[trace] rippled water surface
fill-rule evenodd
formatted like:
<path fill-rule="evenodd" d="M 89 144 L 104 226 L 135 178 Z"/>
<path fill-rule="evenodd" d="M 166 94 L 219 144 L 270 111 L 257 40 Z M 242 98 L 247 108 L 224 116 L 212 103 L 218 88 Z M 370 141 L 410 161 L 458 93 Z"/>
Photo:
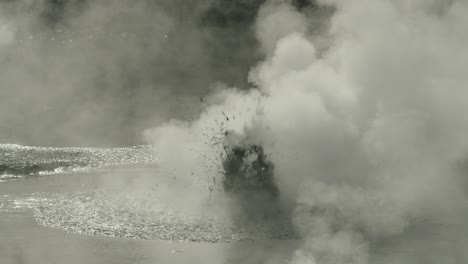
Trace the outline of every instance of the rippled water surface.
<path fill-rule="evenodd" d="M 113 150 L 84 149 L 29 149 L 16 146 L 3 147 L 3 153 L 9 153 L 9 157 L 2 156 L 4 168 L 23 168 L 12 173 L 13 177 L 4 179 L 0 184 L 0 263 L 149 263 L 288 263 L 301 240 L 292 237 L 286 226 L 260 228 L 254 232 L 237 228 L 212 219 L 206 219 L 181 215 L 175 210 L 148 197 L 146 205 L 130 193 L 120 193 L 108 183 L 113 181 L 126 182 L 138 181 L 142 171 L 146 171 L 149 165 L 153 166 L 156 159 L 143 147 Z M 456 223 L 440 224 L 421 223 L 418 227 L 404 235 L 376 245 L 372 250 L 372 263 L 396 263 L 400 264 L 427 263 L 465 263 L 466 232 L 461 232 Z M 42 164 L 78 164 L 77 160 L 84 161 L 83 170 L 40 174 L 40 170 L 24 174 L 24 170 Z M 156 174 L 157 169 L 151 168 Z"/>
<path fill-rule="evenodd" d="M 153 154 L 151 146 L 137 146 L 129 148 L 59 148 L 23 146 L 14 144 L 0 144 L 0 182 L 10 181 L 27 177 L 40 176 L 55 174 L 63 174 L 81 172 L 88 172 L 107 169 L 117 167 L 123 167 L 149 165 L 154 165 L 156 162 L 156 158 Z"/>
<path fill-rule="evenodd" d="M 115 176 L 124 177 L 125 174 L 108 171 L 83 174 L 60 174 L 0 183 L 0 235 L 0 263 L 149 263 L 286 263 L 298 240 L 278 240 L 270 239 L 259 241 L 250 241 L 225 243 L 195 242 L 180 242 L 176 240 L 147 240 L 143 235 L 149 230 L 147 226 L 138 226 L 144 219 L 142 214 L 152 214 L 142 209 L 129 209 L 130 200 L 125 196 L 108 200 L 100 200 L 105 197 L 110 198 L 109 190 L 102 187 L 102 183 Z M 191 222 L 183 223 L 179 227 L 181 219 L 164 223 L 165 227 L 181 228 L 193 235 L 198 234 Z M 41 215 L 39 221 L 53 221 L 49 224 L 38 223 L 37 210 L 43 213 L 53 213 L 53 215 Z M 176 217 L 169 212 L 161 212 L 161 222 L 167 217 Z M 68 221 L 65 229 L 62 221 Z M 171 234 L 167 230 L 163 230 L 163 234 Z M 212 236 L 217 230 L 211 230 Z M 116 234 L 110 234 L 111 229 Z M 149 215 L 154 219 L 156 215 Z M 89 230 L 80 230 L 87 227 Z M 55 214 L 60 211 L 62 215 Z"/>
<path fill-rule="evenodd" d="M 279 240 L 264 232 L 261 240 L 257 241 L 261 233 L 247 232 L 211 219 L 183 216 L 148 196 L 145 204 L 130 193 L 120 193 L 108 183 L 139 181 L 138 177 L 155 165 L 156 159 L 146 146 L 122 149 L 79 149 L 75 148 L 59 149 L 25 147 L 14 145 L 2 145 L 0 149 L 4 155 L 1 158 L 2 180 L 0 187 L 0 263 L 184 263 L 286 263 L 297 241 L 284 236 Z"/>

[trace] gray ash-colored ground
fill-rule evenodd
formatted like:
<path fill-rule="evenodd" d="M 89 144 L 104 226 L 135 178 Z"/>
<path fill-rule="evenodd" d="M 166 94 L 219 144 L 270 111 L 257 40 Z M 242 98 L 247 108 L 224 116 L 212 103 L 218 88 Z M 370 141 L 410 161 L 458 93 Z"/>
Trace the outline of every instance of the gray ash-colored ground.
<path fill-rule="evenodd" d="M 58 148 L 22 146 L 13 144 L 0 144 L 0 180 L 8 180 L 20 178 L 31 175 L 59 173 L 87 171 L 109 167 L 154 164 L 156 163 L 156 158 L 153 153 L 151 146 L 139 146 L 124 148 Z"/>
<path fill-rule="evenodd" d="M 122 237 L 155 240 L 167 240 L 181 242 L 185 241 L 213 243 L 265 239 L 295 239 L 296 235 L 291 224 L 286 221 L 278 221 L 256 226 L 239 226 L 229 221 L 205 217 L 187 215 L 167 208 L 153 200 L 149 203 L 136 199 L 131 196 L 109 194 L 102 192 L 85 192 L 82 193 L 59 195 L 46 199 L 36 208 L 34 213 L 36 221 L 41 225 L 54 228 L 62 229 L 68 232 L 73 233 Z"/>

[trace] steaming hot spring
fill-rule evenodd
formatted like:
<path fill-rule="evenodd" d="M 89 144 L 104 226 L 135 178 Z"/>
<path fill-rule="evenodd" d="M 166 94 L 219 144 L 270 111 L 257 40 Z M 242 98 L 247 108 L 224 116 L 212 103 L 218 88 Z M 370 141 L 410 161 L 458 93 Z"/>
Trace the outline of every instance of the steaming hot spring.
<path fill-rule="evenodd" d="M 302 264 L 468 264 L 468 156 L 468 74 L 468 2 L 464 0 L 129 0 L 98 1 L 82 0 L 0 0 L 0 264 L 32 263 L 181 263 L 246 264 L 279 263 Z"/>

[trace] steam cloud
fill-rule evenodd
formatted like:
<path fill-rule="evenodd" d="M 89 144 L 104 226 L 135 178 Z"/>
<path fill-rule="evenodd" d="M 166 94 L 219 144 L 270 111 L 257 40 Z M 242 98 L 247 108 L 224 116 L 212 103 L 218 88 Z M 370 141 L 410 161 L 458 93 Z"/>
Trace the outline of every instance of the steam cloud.
<path fill-rule="evenodd" d="M 0 141 L 34 145 L 47 145 L 116 146 L 142 144 L 141 133 L 144 129 L 166 122 L 171 118 L 189 120 L 197 117 L 203 111 L 198 98 L 212 92 L 212 85 L 219 82 L 240 86 L 247 83 L 246 75 L 249 69 L 261 56 L 251 26 L 262 0 L 248 1 L 204 0 L 195 1 L 151 0 L 134 1 L 42 0 L 19 0 L 7 1 L 1 0 L 0 5 L 0 103 Z"/>
<path fill-rule="evenodd" d="M 282 205 L 291 209 L 291 216 L 301 235 L 301 244 L 291 259 L 293 264 L 369 263 L 373 247 L 380 242 L 403 234 L 423 221 L 445 222 L 463 222 L 466 217 L 466 182 L 462 167 L 467 151 L 468 120 L 463 114 L 468 111 L 465 70 L 468 66 L 467 3 L 463 0 L 442 1 L 438 0 L 322 0 L 312 3 L 305 1 L 233 1 L 239 4 L 230 7 L 229 1 L 137 1 L 72 1 L 50 8 L 51 1 L 0 1 L 0 62 L 3 68 L 0 74 L 0 125 L 29 128 L 18 130 L 25 142 L 120 144 L 146 127 L 157 126 L 144 132 L 146 140 L 154 145 L 160 161 L 160 172 L 166 179 L 149 179 L 162 184 L 161 189 L 174 205 L 195 211 L 203 210 L 211 195 L 222 195 L 210 190 L 222 173 L 222 145 L 244 143 L 260 145 L 273 163 Z M 249 71 L 248 80 L 253 88 L 246 87 L 248 69 L 259 59 L 258 64 Z M 235 40 L 244 37 L 247 41 L 240 44 Z M 211 86 L 218 81 L 228 84 Z"/>
<path fill-rule="evenodd" d="M 257 89 L 246 91 L 226 88 L 211 96 L 218 99 L 210 104 L 198 121 L 167 124 L 146 133 L 161 157 L 168 157 L 167 151 L 177 155 L 178 177 L 193 182 L 202 175 L 216 178 L 218 167 L 216 144 L 204 144 L 199 138 L 220 138 L 224 131 L 234 130 L 237 141 L 245 141 L 262 146 L 273 162 L 283 203 L 294 208 L 293 219 L 302 237 L 302 244 L 291 259 L 291 263 L 327 264 L 332 263 L 368 263 L 374 245 L 399 235 L 424 222 L 462 221 L 465 216 L 465 182 L 460 165 L 464 163 L 467 147 L 468 121 L 463 114 L 467 111 L 466 68 L 468 62 L 467 37 L 464 30 L 468 24 L 466 17 L 468 6 L 465 1 L 371 0 L 325 1 L 301 12 L 287 1 L 267 1 L 259 11 L 256 23 L 256 34 L 266 58 L 250 71 L 249 80 Z M 214 162 L 213 170 L 206 172 L 200 167 L 207 162 L 195 161 L 200 154 L 187 152 L 188 148 L 199 150 L 206 159 Z M 225 115 L 236 116 L 235 123 L 229 122 L 220 130 L 209 129 Z M 162 162 L 160 166 L 172 168 L 175 162 Z M 188 173 L 190 169 L 201 169 L 196 174 Z"/>

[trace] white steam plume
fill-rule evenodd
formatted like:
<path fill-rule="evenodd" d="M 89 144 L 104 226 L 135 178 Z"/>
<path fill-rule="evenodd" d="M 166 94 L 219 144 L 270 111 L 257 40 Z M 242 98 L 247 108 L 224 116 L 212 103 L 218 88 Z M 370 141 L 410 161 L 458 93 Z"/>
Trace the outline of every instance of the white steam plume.
<path fill-rule="evenodd" d="M 317 52 L 316 43 L 322 36 L 309 33 L 311 19 L 288 6 L 286 1 L 269 1 L 258 14 L 257 34 L 268 58 L 251 71 L 250 78 L 260 91 L 240 95 L 233 91 L 223 92 L 224 104 L 211 105 L 196 123 L 158 128 L 149 138 L 158 146 L 165 142 L 184 142 L 176 150 L 181 153 L 200 139 L 199 131 L 219 118 L 219 110 L 246 109 L 248 105 L 260 110 L 239 112 L 241 122 L 234 128 L 242 137 L 265 148 L 274 164 L 282 199 L 295 208 L 293 218 L 302 236 L 302 245 L 292 258 L 291 263 L 343 264 L 364 264 L 369 262 L 370 253 L 375 243 L 402 234 L 420 220 L 425 219 L 437 222 L 462 219 L 464 214 L 465 192 L 462 178 L 457 166 L 464 160 L 467 149 L 468 120 L 464 115 L 468 110 L 467 76 L 464 70 L 468 67 L 467 26 L 468 4 L 464 1 L 370 0 L 336 1 L 319 1 L 336 9 L 331 19 L 330 31 L 333 41 L 325 51 Z M 201 166 L 190 157 L 183 175 L 189 177 L 187 169 Z M 179 168 L 184 168 L 185 157 L 178 156 Z M 221 136 L 217 131 L 209 136 Z"/>

